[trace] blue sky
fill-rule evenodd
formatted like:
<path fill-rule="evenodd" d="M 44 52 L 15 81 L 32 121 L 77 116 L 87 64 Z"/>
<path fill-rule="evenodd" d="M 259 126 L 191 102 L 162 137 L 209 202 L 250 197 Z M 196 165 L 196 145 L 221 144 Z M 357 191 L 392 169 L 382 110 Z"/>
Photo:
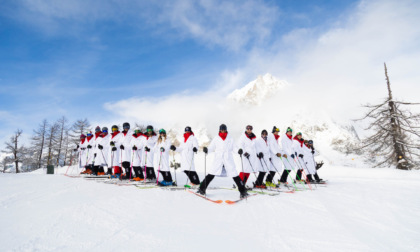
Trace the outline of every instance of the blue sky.
<path fill-rule="evenodd" d="M 257 74 L 272 72 L 282 78 L 293 78 L 292 73 L 304 65 L 297 53 L 316 46 L 322 36 L 341 29 L 353 29 L 357 22 L 353 20 L 359 18 L 364 22 L 363 16 L 375 11 L 375 7 L 360 1 L 298 1 L 294 0 L 276 1 L 249 0 L 245 1 L 103 1 L 80 0 L 64 1 L 41 0 L 5 1 L 0 8 L 0 127 L 9 135 L 17 128 L 22 128 L 26 134 L 31 134 L 33 128 L 45 118 L 52 121 L 63 115 L 72 120 L 86 117 L 94 121 L 99 121 L 108 116 L 113 103 L 134 97 L 148 99 L 157 99 L 181 93 L 194 95 L 220 88 L 221 92 L 227 93 L 254 79 Z M 239 71 L 240 77 L 221 88 L 220 84 L 232 78 Z M 287 59 L 287 64 L 270 59 L 270 55 Z M 419 5 L 409 1 L 406 8 Z M 266 65 L 258 64 L 259 60 L 264 60 Z"/>

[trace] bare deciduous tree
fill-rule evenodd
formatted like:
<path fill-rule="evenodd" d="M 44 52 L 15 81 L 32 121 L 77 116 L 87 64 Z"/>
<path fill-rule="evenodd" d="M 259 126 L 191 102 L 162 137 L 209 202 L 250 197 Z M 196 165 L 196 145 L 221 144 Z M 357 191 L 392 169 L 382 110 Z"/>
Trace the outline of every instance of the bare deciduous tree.
<path fill-rule="evenodd" d="M 399 169 L 407 170 L 419 165 L 420 149 L 419 141 L 420 135 L 419 125 L 420 119 L 420 114 L 414 114 L 406 109 L 401 109 L 402 105 L 417 105 L 420 103 L 411 103 L 398 101 L 393 98 L 386 64 L 384 64 L 388 92 L 388 96 L 382 104 L 372 105 L 365 105 L 369 110 L 363 118 L 358 120 L 372 119 L 372 121 L 366 130 L 373 130 L 374 134 L 362 140 L 361 150 L 367 150 L 371 153 L 374 153 L 384 158 L 374 167 L 377 167 L 386 164 L 390 166 L 394 165 Z"/>
<path fill-rule="evenodd" d="M 10 161 L 15 163 L 16 174 L 17 173 L 19 173 L 19 163 L 23 161 L 25 153 L 26 153 L 25 148 L 24 146 L 19 146 L 19 138 L 21 137 L 22 131 L 23 130 L 18 129 L 11 138 L 9 142 L 5 142 L 6 148 L 2 152 L 6 153 L 10 153 L 13 155 L 11 159 L 7 159 Z"/>

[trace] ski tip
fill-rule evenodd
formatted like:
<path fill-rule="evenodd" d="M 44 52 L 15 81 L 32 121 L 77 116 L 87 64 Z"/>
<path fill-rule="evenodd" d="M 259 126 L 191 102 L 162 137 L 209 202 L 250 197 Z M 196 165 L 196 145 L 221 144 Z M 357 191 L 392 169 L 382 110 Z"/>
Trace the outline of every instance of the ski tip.
<path fill-rule="evenodd" d="M 225 203 L 230 204 L 235 204 L 236 202 L 237 201 L 225 200 Z"/>

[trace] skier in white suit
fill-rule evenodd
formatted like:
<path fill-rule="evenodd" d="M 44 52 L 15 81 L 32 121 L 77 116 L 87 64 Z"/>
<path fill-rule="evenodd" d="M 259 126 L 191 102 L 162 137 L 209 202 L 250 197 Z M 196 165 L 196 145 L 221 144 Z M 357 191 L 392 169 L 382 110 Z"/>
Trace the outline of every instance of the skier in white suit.
<path fill-rule="evenodd" d="M 248 125 L 245 132 L 240 136 L 237 146 L 238 146 L 238 154 L 241 155 L 241 162 L 243 166 L 243 171 L 241 170 L 239 175 L 245 186 L 251 172 L 257 172 L 256 167 L 257 169 L 257 162 L 256 151 L 255 147 L 256 137 L 254 133 L 252 132 L 253 128 L 251 125 Z"/>
<path fill-rule="evenodd" d="M 304 164 L 302 163 L 304 156 L 304 150 L 303 148 L 304 144 L 304 140 L 302 137 L 302 133 L 300 132 L 298 132 L 293 139 L 293 150 L 296 152 L 294 153 L 296 157 L 294 158 L 295 162 L 297 168 L 296 181 L 300 181 L 299 180 L 303 181 L 302 174 L 304 166 Z"/>
<path fill-rule="evenodd" d="M 316 169 L 312 153 L 307 140 L 304 140 L 303 150 L 304 152 L 304 159 L 303 157 L 304 164 L 304 168 L 306 172 L 307 176 L 307 181 L 310 182 L 314 182 L 313 178 L 311 177 L 316 173 Z"/>
<path fill-rule="evenodd" d="M 266 188 L 266 186 L 263 182 L 265 175 L 269 170 L 268 165 L 269 167 L 270 151 L 270 147 L 267 136 L 268 134 L 267 130 L 263 130 L 261 133 L 261 137 L 257 139 L 255 144 L 256 148 L 257 156 L 257 165 L 259 172 L 259 174 L 255 183 L 255 187 L 258 188 Z"/>
<path fill-rule="evenodd" d="M 121 132 L 120 143 L 119 141 L 119 146 L 121 153 L 121 159 L 122 167 L 124 168 L 125 172 L 125 176 L 123 176 L 123 179 L 131 179 L 133 176 L 131 169 L 131 163 L 132 153 L 131 142 L 133 137 L 132 135 L 132 131 L 130 131 L 130 124 L 126 121 L 123 125 L 123 131 Z"/>
<path fill-rule="evenodd" d="M 157 141 L 157 136 L 155 132 L 154 131 L 153 126 L 149 125 L 146 129 L 147 131 L 144 135 L 142 143 L 140 147 L 140 148 L 144 148 L 143 151 L 142 162 L 142 166 L 145 167 L 145 176 L 147 180 L 152 181 L 156 181 L 156 175 L 154 169 L 154 153 L 155 155 L 154 147 Z"/>
<path fill-rule="evenodd" d="M 282 168 L 280 157 L 282 156 L 282 151 L 279 144 L 279 140 L 280 136 L 279 134 L 280 130 L 275 126 L 274 126 L 271 134 L 268 135 L 268 141 L 270 148 L 270 159 L 269 168 L 270 166 L 269 173 L 266 179 L 266 186 L 275 187 L 277 186 L 274 182 L 273 184 L 273 179 L 275 175 L 276 171 L 281 172 Z"/>
<path fill-rule="evenodd" d="M 283 155 L 282 161 L 284 166 L 284 170 L 281 177 L 280 182 L 283 183 L 287 183 L 287 179 L 288 175 L 293 169 L 294 160 L 293 160 L 295 156 L 293 146 L 293 141 L 292 136 L 293 132 L 291 128 L 289 127 L 288 127 L 285 134 L 281 137 L 281 143 L 282 147 Z"/>
<path fill-rule="evenodd" d="M 98 149 L 97 154 L 95 160 L 95 164 L 99 164 L 99 170 L 98 175 L 105 175 L 105 170 L 103 169 L 107 168 L 107 173 L 108 175 L 112 175 L 112 167 L 110 167 L 110 159 L 108 153 L 109 155 L 110 147 L 109 149 L 110 136 L 108 133 L 108 128 L 103 126 L 102 131 L 100 137 L 97 142 L 97 147 Z"/>
<path fill-rule="evenodd" d="M 215 153 L 215 155 L 213 163 L 209 170 L 209 172 L 205 178 L 201 183 L 197 193 L 205 195 L 206 189 L 215 176 L 227 176 L 232 177 L 238 187 L 240 194 L 241 198 L 248 196 L 246 189 L 242 181 L 238 175 L 235 165 L 233 157 L 234 145 L 234 140 L 228 133 L 226 125 L 222 124 L 219 128 L 219 133 L 211 142 L 208 148 L 204 146 L 203 150 L 205 154 L 213 152 Z"/>
<path fill-rule="evenodd" d="M 143 150 L 142 145 L 143 145 L 142 141 L 144 141 L 144 136 L 140 129 L 139 127 L 135 128 L 134 133 L 132 136 L 131 142 L 132 158 L 133 162 L 132 164 L 134 172 L 134 175 L 131 177 L 134 177 L 133 180 L 138 181 L 143 181 L 144 179 L 143 171 L 141 167 L 141 158 L 143 154 Z"/>
<path fill-rule="evenodd" d="M 82 134 L 81 134 L 79 143 L 74 150 L 76 152 L 78 149 L 79 151 L 79 168 L 86 168 L 87 159 L 87 155 L 86 146 L 87 146 L 86 141 L 86 135 Z M 85 173 L 86 170 L 81 172 L 82 174 Z"/>
<path fill-rule="evenodd" d="M 198 150 L 198 142 L 190 126 L 185 127 L 184 140 L 178 148 L 171 144 L 171 150 L 181 153 L 181 167 L 184 171 L 190 180 L 192 185 L 198 185 L 200 182 L 199 177 L 195 169 L 194 159 L 194 155 Z"/>
<path fill-rule="evenodd" d="M 173 182 L 172 177 L 170 172 L 169 159 L 169 153 L 171 144 L 171 140 L 167 137 L 166 132 L 164 129 L 160 129 L 159 132 L 159 136 L 154 148 L 155 154 L 156 152 L 158 156 L 157 161 L 158 163 L 156 167 L 158 167 L 158 172 L 162 174 L 163 180 L 158 184 L 161 186 L 169 186 L 173 185 Z"/>
<path fill-rule="evenodd" d="M 110 153 L 109 151 L 111 167 L 114 169 L 114 173 L 113 177 L 115 178 L 119 178 L 120 177 L 122 172 L 120 159 L 120 149 L 118 145 L 120 141 L 121 137 L 121 134 L 118 127 L 119 126 L 113 125 L 111 129 L 112 131 L 110 138 L 110 144 L 109 142 L 110 148 Z"/>

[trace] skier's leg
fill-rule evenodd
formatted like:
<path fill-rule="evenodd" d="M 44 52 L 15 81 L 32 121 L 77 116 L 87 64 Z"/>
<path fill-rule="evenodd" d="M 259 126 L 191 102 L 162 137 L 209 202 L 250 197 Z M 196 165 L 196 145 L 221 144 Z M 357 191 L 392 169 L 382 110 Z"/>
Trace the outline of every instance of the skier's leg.
<path fill-rule="evenodd" d="M 287 182 L 287 177 L 289 172 L 290 174 L 290 170 L 288 170 L 284 169 L 282 174 L 281 177 L 280 182 L 285 183 Z"/>
<path fill-rule="evenodd" d="M 153 167 L 147 167 L 146 170 L 147 174 L 147 178 L 152 180 L 156 180 L 156 175 Z"/>
<path fill-rule="evenodd" d="M 198 192 L 199 193 L 204 195 L 207 188 L 211 181 L 214 179 L 215 175 L 210 174 L 209 173 L 201 183 L 199 187 Z"/>
<path fill-rule="evenodd" d="M 248 196 L 248 192 L 247 194 L 246 189 L 243 182 L 239 176 L 235 176 L 237 177 L 233 177 L 233 179 L 237 186 L 240 193 L 240 197 L 242 198 Z"/>
<path fill-rule="evenodd" d="M 245 185 L 250 175 L 250 173 L 244 173 L 244 178 L 242 179 L 244 184 Z"/>
<path fill-rule="evenodd" d="M 262 186 L 263 180 L 265 176 L 265 172 L 259 172 L 259 174 L 255 183 L 256 186 Z"/>
<path fill-rule="evenodd" d="M 196 185 L 200 184 L 200 181 L 198 175 L 196 171 L 190 171 L 188 174 L 188 176 L 192 184 Z"/>
<path fill-rule="evenodd" d="M 272 183 L 273 179 L 275 175 L 275 172 L 274 171 L 270 171 L 268 175 L 267 174 L 266 182 L 268 182 Z"/>
<path fill-rule="evenodd" d="M 300 169 L 298 169 L 296 176 L 296 180 L 301 180 L 302 176 L 301 177 L 302 173 L 302 170 Z"/>

